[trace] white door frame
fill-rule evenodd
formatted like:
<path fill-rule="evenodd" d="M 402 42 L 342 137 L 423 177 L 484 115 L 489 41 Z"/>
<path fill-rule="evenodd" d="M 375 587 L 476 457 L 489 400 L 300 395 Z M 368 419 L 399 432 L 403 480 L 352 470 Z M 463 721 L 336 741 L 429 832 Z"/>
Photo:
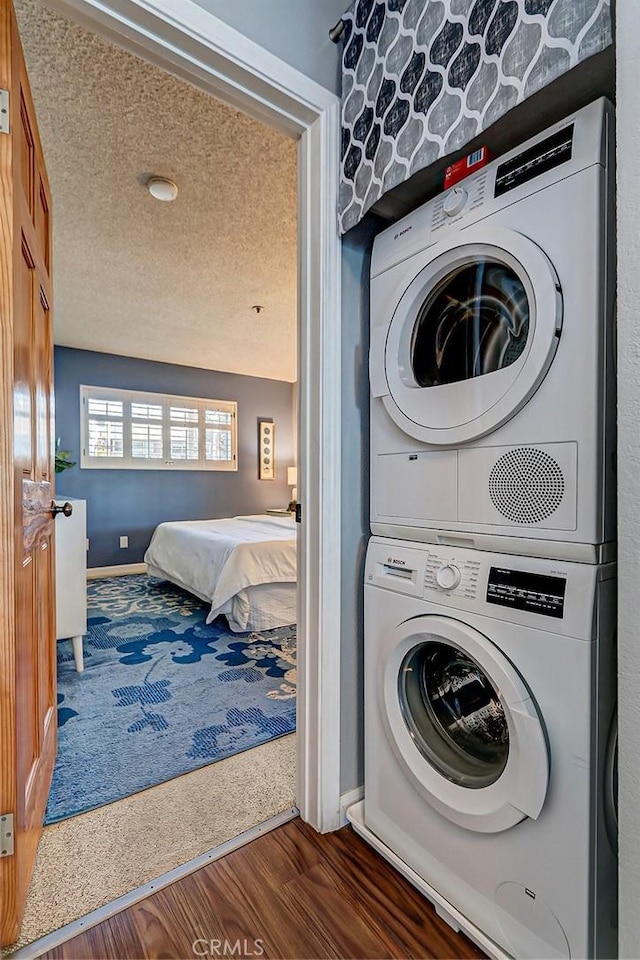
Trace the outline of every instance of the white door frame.
<path fill-rule="evenodd" d="M 299 138 L 298 167 L 298 313 L 299 436 L 298 457 L 300 498 L 304 512 L 299 537 L 298 569 L 299 599 L 299 679 L 297 804 L 303 818 L 320 832 L 340 827 L 340 754 L 341 432 L 341 250 L 336 211 L 339 159 L 339 98 L 189 0 L 44 0 L 51 9 L 290 137 Z"/>

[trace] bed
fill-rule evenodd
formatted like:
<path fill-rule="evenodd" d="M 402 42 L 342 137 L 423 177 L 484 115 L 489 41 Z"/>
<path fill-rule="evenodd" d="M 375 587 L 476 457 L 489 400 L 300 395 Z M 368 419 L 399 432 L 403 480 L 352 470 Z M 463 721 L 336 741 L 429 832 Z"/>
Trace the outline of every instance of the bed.
<path fill-rule="evenodd" d="M 231 630 L 235 632 L 266 630 L 296 622 L 296 526 L 293 518 L 252 515 L 214 520 L 166 522 L 157 526 L 144 558 L 150 575 L 168 580 L 212 605 L 206 623 L 222 614 L 226 615 Z"/>

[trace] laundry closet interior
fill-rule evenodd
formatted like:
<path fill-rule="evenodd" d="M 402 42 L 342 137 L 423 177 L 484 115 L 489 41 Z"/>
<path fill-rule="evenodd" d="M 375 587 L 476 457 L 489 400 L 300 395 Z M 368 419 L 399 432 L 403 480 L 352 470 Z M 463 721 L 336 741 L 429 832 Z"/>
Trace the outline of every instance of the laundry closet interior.
<path fill-rule="evenodd" d="M 195 956 L 195 944 L 226 944 L 227 955 L 340 955 L 332 922 L 345 930 L 351 953 L 365 956 L 368 923 L 388 956 L 484 956 L 496 960 L 632 957 L 618 858 L 618 691 L 622 747 L 631 744 L 623 685 L 633 697 L 635 676 L 621 653 L 634 634 L 623 621 L 632 568 L 625 479 L 632 459 L 623 348 L 618 369 L 616 292 L 625 243 L 616 239 L 616 153 L 623 124 L 617 124 L 613 0 L 272 0 L 282 17 L 272 38 L 261 17 L 247 31 L 241 6 L 220 0 L 12 0 L 31 13 L 36 35 L 47 17 L 69 17 L 70 62 L 78 60 L 86 26 L 87 62 L 97 66 L 96 50 L 115 39 L 135 67 L 158 74 L 141 86 L 156 109 L 164 82 L 184 85 L 198 118 L 216 93 L 241 125 L 257 124 L 256 153 L 230 203 L 241 228 L 225 243 L 224 216 L 206 213 L 203 192 L 180 184 L 179 210 L 189 194 L 221 247 L 248 251 L 247 223 L 280 266 L 275 243 L 289 237 L 292 377 L 282 381 L 283 405 L 268 408 L 270 373 L 207 365 L 198 349 L 191 364 L 176 355 L 181 336 L 165 338 L 166 357 L 116 350 L 122 370 L 147 375 L 130 360 L 189 371 L 189 386 L 92 380 L 104 368 L 104 344 L 82 349 L 83 376 L 73 380 L 73 404 L 63 388 L 79 345 L 60 341 L 56 351 L 57 417 L 71 461 L 44 513 L 83 519 L 83 495 L 73 484 L 106 465 L 91 464 L 80 429 L 81 404 L 106 406 L 93 415 L 108 435 L 109 403 L 127 403 L 156 424 L 156 460 L 184 424 L 203 418 L 199 457 L 218 465 L 234 505 L 247 478 L 248 505 L 227 507 L 206 522 L 257 521 L 299 553 L 289 577 L 276 570 L 268 593 L 280 622 L 240 621 L 230 599 L 217 603 L 153 554 L 151 525 L 127 564 L 91 563 L 106 582 L 105 604 L 118 604 L 110 570 L 182 591 L 174 629 L 164 606 L 157 630 L 146 606 L 112 627 L 102 646 L 66 630 L 45 692 L 37 656 L 27 679 L 46 698 L 51 768 L 56 728 L 66 744 L 85 717 L 55 680 L 88 690 L 98 650 L 114 650 L 127 672 L 139 667 L 141 680 L 103 684 L 112 715 L 126 723 L 135 791 L 103 769 L 116 769 L 89 749 L 91 764 L 74 761 L 68 789 L 49 800 L 50 826 L 174 783 L 181 803 L 162 803 L 190 842 L 228 793 L 243 814 L 215 841 L 175 853 L 177 835 L 144 812 L 145 832 L 127 823 L 142 853 L 133 855 L 122 821 L 113 820 L 120 845 L 142 866 L 136 881 L 99 872 L 91 897 L 45 895 L 36 930 L 27 912 L 17 956 L 87 956 L 87 933 L 115 960 L 140 952 L 125 937 L 124 912 L 138 908 L 146 957 L 179 928 Z M 165 715 L 145 704 L 170 703 L 164 688 L 214 662 L 230 696 L 224 724 L 201 718 L 224 702 L 204 678 L 185 686 L 193 694 L 193 721 L 180 728 L 190 765 L 161 774 L 170 759 Z M 253 326 L 232 357 L 281 361 L 285 311 L 268 310 L 248 282 L 243 310 Z M 177 176 L 141 167 L 128 189 L 150 205 L 153 199 L 177 200 Z M 195 801 L 177 783 L 243 754 L 250 774 L 214 790 L 192 777 Z M 269 219 L 274 237 L 258 225 L 261 196 L 277 197 L 256 162 L 274 158 L 272 184 L 285 191 L 285 166 L 290 172 L 287 230 L 283 208 Z M 154 508 L 179 503 L 182 515 L 157 516 L 152 528 L 202 524 L 201 509 L 185 494 L 155 499 L 144 487 L 142 501 Z M 199 385 L 198 371 L 264 380 L 250 397 Z M 620 324 L 633 357 L 628 278 L 620 271 Z M 74 884 L 82 863 L 99 864 L 94 840 L 83 844 L 84 858 L 68 858 L 66 874 Z M 99 803 L 78 803 L 80 774 L 105 789 Z M 172 648 L 172 673 L 146 690 L 154 655 L 159 665 Z M 281 766 L 240 739 L 253 724 L 256 748 L 282 749 Z M 228 650 L 205 631 L 214 621 L 232 630 Z M 28 883 L 8 893 L 15 929 Z M 222 453 L 206 454 L 207 433 L 229 437 Z M 160 890 L 184 898 L 176 912 L 154 900 Z M 91 694 L 85 711 L 100 734 L 103 722 Z M 326 74 L 302 53 L 310 43 L 323 55 Z M 34 98 L 67 99 L 42 80 Z M 189 882 L 204 877 L 205 896 L 189 898 Z M 16 850 L 26 829 L 16 800 Z M 50 862 L 58 880 L 65 859 L 54 848 Z M 300 697 L 296 702 L 296 630 L 300 648 Z M 102 83 L 93 85 L 103 133 Z M 157 761 L 143 738 L 159 732 Z M 195 226 L 165 230 L 170 244 Z M 274 817 L 267 820 L 262 794 L 274 797 Z M 205 870 L 220 868 L 223 895 Z M 161 181 L 173 197 L 158 197 L 150 186 Z M 225 120 L 206 127 L 216 144 Z M 117 526 L 119 547 L 129 550 L 129 536 Z M 120 848 L 107 836 L 105 862 Z M 108 616 L 90 618 L 106 636 Z M 265 258 L 248 253 L 252 274 Z M 158 859 L 162 840 L 175 859 Z M 164 461 L 166 480 L 180 455 Z"/>
<path fill-rule="evenodd" d="M 344 53 L 343 125 L 349 135 L 343 165 L 342 223 L 347 226 L 367 209 L 393 220 L 374 237 L 369 273 L 370 533 L 364 572 L 364 798 L 347 811 L 352 827 L 430 899 L 439 915 L 494 957 L 608 957 L 617 955 L 617 894 L 615 215 L 615 114 L 611 50 L 606 50 L 555 80 L 456 152 L 440 145 L 442 159 L 423 168 L 371 204 L 366 191 L 385 187 L 371 135 L 357 155 L 364 114 L 350 122 L 349 98 L 363 89 L 377 119 L 393 66 L 386 62 L 376 101 L 365 81 L 367 31 L 357 20 L 358 3 Z M 455 87 L 454 32 L 459 19 L 466 42 L 479 29 L 480 3 L 454 17 L 428 51 L 429 64 L 448 62 L 447 91 Z M 414 98 L 387 157 L 386 176 L 393 181 L 419 112 L 419 94 L 400 70 L 400 89 Z M 544 5 L 524 5 L 523 22 L 531 25 Z M 421 73 L 420 26 L 410 62 Z M 348 50 L 362 29 L 366 53 Z M 363 174 L 370 154 L 376 158 L 368 181 Z M 465 117 L 474 116 L 467 91 Z"/>

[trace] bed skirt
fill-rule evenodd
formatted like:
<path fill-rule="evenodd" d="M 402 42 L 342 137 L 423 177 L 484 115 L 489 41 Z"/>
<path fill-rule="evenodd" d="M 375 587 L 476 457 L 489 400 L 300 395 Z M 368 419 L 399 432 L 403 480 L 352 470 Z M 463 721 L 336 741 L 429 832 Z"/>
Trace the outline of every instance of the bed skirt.
<path fill-rule="evenodd" d="M 236 594 L 216 611 L 216 615 L 225 615 L 232 632 L 258 632 L 297 623 L 297 585 L 294 581 L 285 583 L 269 583 L 248 587 Z M 159 568 L 148 565 L 148 575 L 172 582 L 184 590 L 197 596 L 206 603 L 210 602 L 207 598 L 198 594 L 191 588 L 169 576 Z"/>

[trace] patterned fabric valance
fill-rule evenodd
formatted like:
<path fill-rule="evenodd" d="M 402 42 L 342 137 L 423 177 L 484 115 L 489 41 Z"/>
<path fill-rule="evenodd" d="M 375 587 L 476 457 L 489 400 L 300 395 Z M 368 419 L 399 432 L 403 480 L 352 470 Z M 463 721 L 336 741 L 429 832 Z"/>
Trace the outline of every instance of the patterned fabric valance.
<path fill-rule="evenodd" d="M 612 42 L 610 0 L 381 0 L 354 0 L 345 16 L 342 105 L 342 164 L 339 210 L 342 233 L 357 223 L 381 195 L 438 159 L 459 149 L 506 112 L 563 73 Z"/>

